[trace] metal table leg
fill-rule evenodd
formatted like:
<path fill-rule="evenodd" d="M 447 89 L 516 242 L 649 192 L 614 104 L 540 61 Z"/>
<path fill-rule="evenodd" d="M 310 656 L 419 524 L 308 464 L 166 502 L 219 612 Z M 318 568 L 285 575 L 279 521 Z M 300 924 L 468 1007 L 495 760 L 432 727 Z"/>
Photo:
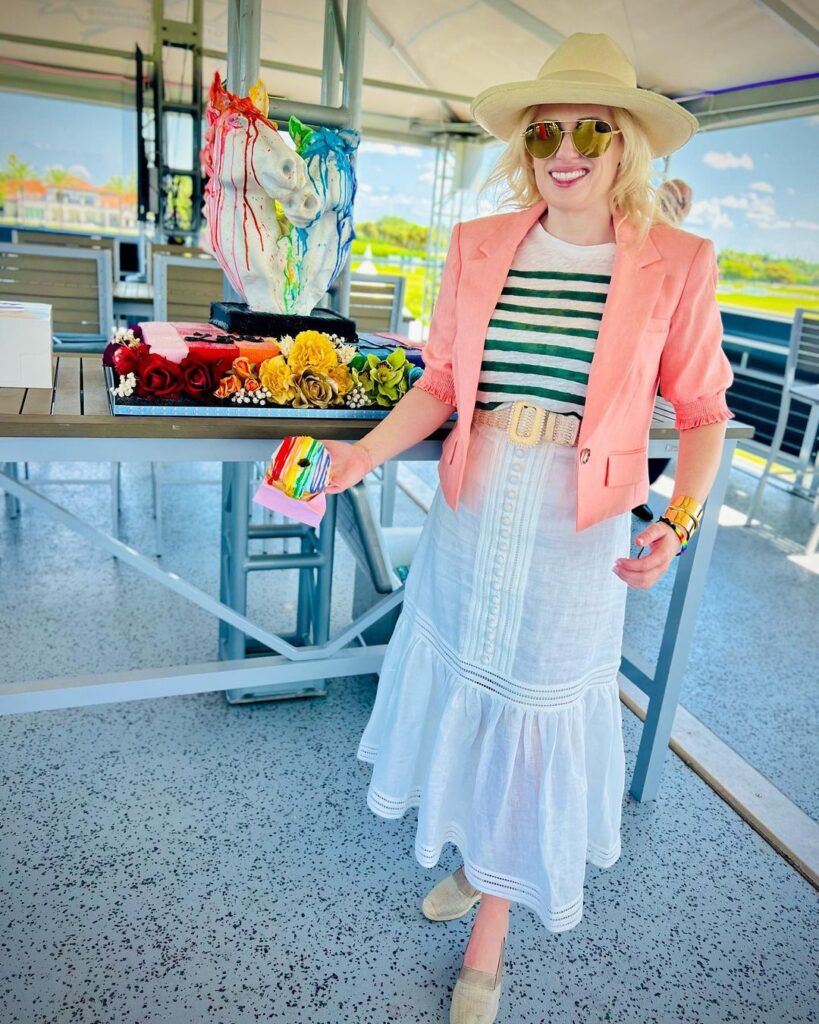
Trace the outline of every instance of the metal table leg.
<path fill-rule="evenodd" d="M 9 519 L 18 518 L 20 513 L 20 503 L 18 498 L 7 491 L 5 494 L 6 514 Z M 0 463 L 0 471 L 7 474 L 13 479 L 19 479 L 18 466 L 16 462 Z"/>
<path fill-rule="evenodd" d="M 249 571 L 299 568 L 296 632 L 281 636 L 296 646 L 326 643 L 330 635 L 331 595 L 336 515 L 336 495 L 327 495 L 326 511 L 318 530 L 297 522 L 250 524 L 250 463 L 223 463 L 222 520 L 222 545 L 220 565 L 220 600 L 245 616 L 247 609 L 247 588 Z M 318 679 L 302 686 L 286 688 L 282 683 L 250 689 L 225 690 L 227 700 L 232 703 L 326 695 L 325 680 Z M 271 654 L 270 649 L 257 641 L 249 640 L 242 631 L 223 621 L 219 623 L 219 657 L 228 660 Z M 248 547 L 251 538 L 299 536 L 300 553 L 251 554 Z"/>
<path fill-rule="evenodd" d="M 666 757 L 675 713 L 678 704 L 708 570 L 716 537 L 720 510 L 727 488 L 736 441 L 727 441 L 724 446 L 718 472 L 703 511 L 701 526 L 695 533 L 688 549 L 679 559 L 659 654 L 653 678 L 632 659 L 624 659 L 623 673 L 648 694 L 649 701 L 630 790 L 631 795 L 641 801 L 656 799 L 663 765 Z"/>

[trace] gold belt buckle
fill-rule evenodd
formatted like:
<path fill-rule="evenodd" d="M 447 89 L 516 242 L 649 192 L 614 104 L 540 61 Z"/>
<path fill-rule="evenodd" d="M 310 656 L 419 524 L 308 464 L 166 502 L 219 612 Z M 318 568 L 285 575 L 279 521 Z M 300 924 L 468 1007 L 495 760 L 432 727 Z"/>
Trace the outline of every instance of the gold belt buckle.
<path fill-rule="evenodd" d="M 518 445 L 533 446 L 537 444 L 542 432 L 543 425 L 547 418 L 547 410 L 540 406 L 516 400 L 512 408 L 507 432 L 510 441 Z"/>

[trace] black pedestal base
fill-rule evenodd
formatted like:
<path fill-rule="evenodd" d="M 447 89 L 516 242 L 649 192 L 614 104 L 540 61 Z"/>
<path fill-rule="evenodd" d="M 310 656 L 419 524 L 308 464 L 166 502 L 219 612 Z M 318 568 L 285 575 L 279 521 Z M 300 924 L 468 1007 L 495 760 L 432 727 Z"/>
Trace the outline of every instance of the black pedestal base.
<path fill-rule="evenodd" d="M 357 341 L 355 321 L 329 310 L 315 309 L 311 315 L 299 315 L 260 313 L 250 311 L 246 304 L 223 301 L 211 303 L 210 323 L 232 334 L 259 337 L 277 337 L 288 335 L 295 337 L 299 332 L 312 330 L 336 335 L 352 345 Z"/>

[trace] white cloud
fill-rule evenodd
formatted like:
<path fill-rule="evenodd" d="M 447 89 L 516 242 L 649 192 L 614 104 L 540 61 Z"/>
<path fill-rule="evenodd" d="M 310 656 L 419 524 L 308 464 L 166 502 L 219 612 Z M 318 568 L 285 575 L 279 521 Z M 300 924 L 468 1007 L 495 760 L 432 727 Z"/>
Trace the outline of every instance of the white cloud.
<path fill-rule="evenodd" d="M 384 154 L 390 156 L 403 156 L 417 158 L 423 156 L 423 150 L 419 147 L 403 144 L 398 144 L 369 140 L 360 143 L 358 150 L 359 152 Z"/>
<path fill-rule="evenodd" d="M 427 160 L 420 163 L 419 168 L 418 182 L 430 183 L 434 181 L 435 161 L 433 160 Z"/>
<path fill-rule="evenodd" d="M 771 184 L 765 181 L 759 181 L 749 184 L 749 189 L 761 192 L 773 193 L 775 190 Z"/>
<path fill-rule="evenodd" d="M 790 195 L 794 195 L 796 194 L 796 190 L 792 187 L 788 187 L 786 192 Z"/>
<path fill-rule="evenodd" d="M 747 219 L 757 227 L 761 229 L 779 228 L 789 226 L 787 222 L 781 220 L 777 212 L 773 198 L 769 196 L 761 196 L 753 192 L 748 192 L 748 204 L 745 209 Z"/>
<path fill-rule="evenodd" d="M 732 220 L 721 208 L 719 198 L 715 197 L 705 200 L 694 200 L 691 210 L 685 222 L 694 225 L 705 225 L 711 230 L 719 228 L 731 228 L 735 225 Z"/>
<path fill-rule="evenodd" d="M 715 196 L 695 201 L 687 220 L 696 225 L 702 225 L 712 230 L 719 228 L 731 228 L 735 225 L 727 210 L 741 212 L 749 224 L 760 231 L 792 229 L 819 230 L 819 224 L 805 219 L 790 220 L 779 216 L 772 194 L 767 193 L 761 194 L 750 190 L 744 194 L 736 195 Z"/>
<path fill-rule="evenodd" d="M 724 207 L 735 209 L 747 210 L 751 204 L 748 196 L 743 196 L 727 195 L 720 197 L 716 197 L 715 201 Z"/>
<path fill-rule="evenodd" d="M 89 182 L 92 180 L 92 175 L 89 169 L 85 165 L 79 164 L 73 164 L 68 168 L 68 172 Z"/>
<path fill-rule="evenodd" d="M 372 193 L 372 186 L 370 183 L 358 181 L 357 184 L 357 191 L 364 193 Z"/>
<path fill-rule="evenodd" d="M 703 162 L 710 167 L 720 170 L 737 168 L 741 168 L 749 170 L 753 170 L 753 161 L 750 154 L 745 153 L 741 155 L 736 155 L 731 152 L 708 151 L 703 158 Z"/>

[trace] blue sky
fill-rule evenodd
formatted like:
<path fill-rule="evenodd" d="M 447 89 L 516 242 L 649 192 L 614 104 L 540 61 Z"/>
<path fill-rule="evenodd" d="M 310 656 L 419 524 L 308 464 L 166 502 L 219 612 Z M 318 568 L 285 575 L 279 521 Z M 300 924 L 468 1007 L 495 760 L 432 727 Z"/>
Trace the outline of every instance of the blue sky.
<path fill-rule="evenodd" d="M 819 160 L 819 114 L 758 125 L 697 134 L 689 143 L 670 157 L 667 175 L 684 179 L 693 189 L 693 206 L 683 228 L 713 240 L 717 249 L 730 248 L 781 256 L 797 256 L 819 263 L 819 190 L 815 185 L 816 167 Z M 389 211 L 426 224 L 431 211 L 430 192 L 435 157 L 429 148 L 364 140 L 359 148 L 357 219 L 372 220 Z M 476 206 L 473 192 L 465 198 L 461 220 L 491 212 L 490 208 Z M 481 182 L 499 154 L 501 146 L 488 147 Z M 664 160 L 655 160 L 658 182 L 663 169 Z"/>
<path fill-rule="evenodd" d="M 718 251 L 727 248 L 804 258 L 819 263 L 819 193 L 812 181 L 819 156 L 819 114 L 758 125 L 698 134 L 669 160 L 668 176 L 684 178 L 693 188 L 694 204 L 683 227 L 713 240 Z M 112 108 L 4 93 L 0 106 L 0 161 L 11 151 L 40 171 L 57 164 L 99 184 L 114 175 L 126 176 L 135 164 L 135 115 Z M 375 220 L 386 214 L 396 214 L 425 225 L 430 219 L 434 152 L 428 147 L 364 139 L 358 149 L 358 185 L 355 220 Z M 492 210 L 476 206 L 474 192 L 466 192 L 458 219 L 469 219 Z M 500 151 L 495 146 L 485 149 L 483 176 Z M 659 176 L 664 161 L 654 161 Z"/>
<path fill-rule="evenodd" d="M 107 106 L 74 103 L 55 99 L 5 93 L 0 93 L 0 160 L 4 163 L 8 154 L 13 153 L 41 173 L 49 166 L 58 165 L 96 184 L 101 184 L 114 175 L 127 176 L 136 164 L 135 114 Z"/>

